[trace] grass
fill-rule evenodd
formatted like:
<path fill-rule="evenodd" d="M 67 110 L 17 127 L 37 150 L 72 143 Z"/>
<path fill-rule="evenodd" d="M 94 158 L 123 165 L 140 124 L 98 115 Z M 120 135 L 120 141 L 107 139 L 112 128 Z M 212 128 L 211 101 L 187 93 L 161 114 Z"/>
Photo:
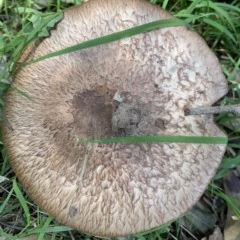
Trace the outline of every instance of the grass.
<path fill-rule="evenodd" d="M 222 137 L 196 136 L 180 136 L 162 135 L 156 136 L 140 136 L 120 137 L 113 137 L 104 139 L 104 138 L 100 139 L 96 139 L 80 140 L 77 141 L 77 144 L 92 143 L 106 143 L 104 144 L 111 143 L 126 143 L 124 144 L 133 143 L 181 143 L 185 143 L 206 144 L 221 144 L 226 145 L 228 140 L 226 137 Z"/>
<path fill-rule="evenodd" d="M 240 47 L 240 4 L 238 0 L 231 0 L 227 3 L 223 1 L 193 0 L 152 0 L 152 2 L 161 6 L 169 11 L 195 29 L 205 40 L 218 57 L 229 83 L 229 93 L 218 103 L 221 105 L 240 103 L 240 55 L 239 51 Z M 47 7 L 44 11 L 36 10 L 31 0 L 25 1 L 7 0 L 9 1 L 0 0 L 0 62 L 5 63 L 0 74 L 0 107 L 4 107 L 4 99 L 3 97 L 10 85 L 12 76 L 18 66 L 17 61 L 23 49 L 31 42 L 37 39 L 48 36 L 50 30 L 62 17 L 62 10 L 71 5 L 56 1 Z M 44 213 L 34 204 L 30 200 L 17 181 L 8 161 L 3 145 L 1 140 L 0 180 L 0 236 L 10 239 L 18 239 L 21 237 L 33 236 L 37 239 L 97 239 L 96 237 L 88 236 L 62 225 Z M 219 125 L 227 133 L 229 141 L 225 157 L 217 173 L 208 188 L 207 193 L 213 198 L 217 197 L 233 209 L 236 216 L 240 217 L 240 211 L 236 206 L 231 196 L 226 195 L 221 187 L 224 176 L 232 169 L 240 165 L 239 148 L 240 150 L 239 134 L 240 130 L 239 117 L 226 114 L 220 114 L 215 118 Z M 165 225 L 155 230 L 132 236 L 131 239 L 182 239 L 184 235 L 192 235 L 186 233 L 182 225 L 180 219 L 174 223 Z M 85 43 L 85 47 L 89 47 L 92 44 L 101 44 L 112 40 L 108 36 L 107 38 Z M 117 33 L 113 39 L 124 37 L 121 33 Z M 2 121 L 7 122 L 3 112 L 1 110 L 1 117 Z M 79 45 L 71 50 L 78 50 L 84 45 Z M 198 232 L 192 232 L 193 236 L 197 236 Z M 79 4 L 81 1 L 75 2 Z M 140 32 L 145 30 L 140 29 Z"/>

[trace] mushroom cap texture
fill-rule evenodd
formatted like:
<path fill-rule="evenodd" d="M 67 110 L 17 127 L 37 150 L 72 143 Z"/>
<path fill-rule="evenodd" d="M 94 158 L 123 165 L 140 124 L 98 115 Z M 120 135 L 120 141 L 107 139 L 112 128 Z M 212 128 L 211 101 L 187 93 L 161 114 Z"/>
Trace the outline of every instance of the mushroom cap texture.
<path fill-rule="evenodd" d="M 196 203 L 206 188 L 219 165 L 225 151 L 225 145 L 214 145 L 174 143 L 128 144 L 117 143 L 111 144 L 75 144 L 78 139 L 106 138 L 112 136 L 113 95 L 118 92 L 125 101 L 135 106 L 145 119 L 137 134 L 152 135 L 225 136 L 214 123 L 212 116 L 185 116 L 183 109 L 201 106 L 210 106 L 227 92 L 227 83 L 217 59 L 200 36 L 183 26 L 159 29 L 111 43 L 52 58 L 24 67 L 18 71 L 14 79 L 14 85 L 29 96 L 30 101 L 16 91 L 10 90 L 6 98 L 5 112 L 13 130 L 3 125 L 3 139 L 12 167 L 26 191 L 41 208 L 65 224 L 90 234 L 101 236 L 122 236 L 148 230 L 175 219 L 183 214 Z M 22 56 L 21 61 L 31 60 L 57 50 L 94 38 L 160 19 L 173 18 L 170 14 L 161 8 L 141 0 L 92 0 L 82 5 L 65 10 L 64 18 L 51 33 L 50 37 L 28 47 Z"/>

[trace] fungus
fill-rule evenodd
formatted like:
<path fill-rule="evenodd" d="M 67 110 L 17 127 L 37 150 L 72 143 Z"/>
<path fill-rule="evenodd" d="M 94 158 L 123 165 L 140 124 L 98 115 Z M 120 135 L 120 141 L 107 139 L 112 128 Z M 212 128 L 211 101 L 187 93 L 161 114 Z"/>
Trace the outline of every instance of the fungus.
<path fill-rule="evenodd" d="M 44 60 L 24 67 L 18 71 L 14 78 L 14 85 L 28 95 L 32 100 L 31 102 L 15 91 L 10 90 L 6 98 L 5 113 L 13 130 L 3 125 L 3 140 L 13 169 L 26 191 L 41 208 L 64 224 L 89 234 L 101 236 L 123 236 L 148 230 L 178 218 L 194 205 L 203 193 L 216 171 L 225 151 L 225 145 L 216 145 L 173 143 L 153 143 L 125 144 L 121 143 L 103 144 L 75 144 L 78 139 L 108 138 L 114 136 L 144 135 L 225 136 L 215 124 L 212 115 L 201 115 L 185 116 L 185 109 L 210 106 L 227 93 L 227 84 L 217 59 L 200 36 L 183 26 L 159 29 L 121 40 Z M 156 20 L 173 18 L 169 13 L 159 7 L 141 0 L 92 0 L 82 5 L 65 10 L 64 18 L 51 33 L 49 37 L 39 43 L 29 46 L 20 61 L 30 61 L 44 55 L 84 41 Z"/>

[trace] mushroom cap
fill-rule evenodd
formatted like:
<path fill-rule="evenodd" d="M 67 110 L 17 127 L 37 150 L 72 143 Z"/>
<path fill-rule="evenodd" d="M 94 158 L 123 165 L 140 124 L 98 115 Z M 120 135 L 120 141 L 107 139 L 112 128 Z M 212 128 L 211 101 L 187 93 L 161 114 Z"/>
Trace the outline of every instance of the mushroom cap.
<path fill-rule="evenodd" d="M 118 93 L 127 105 L 125 112 L 131 111 L 131 107 L 139 113 L 139 119 L 131 134 L 144 135 L 225 136 L 214 123 L 212 116 L 185 116 L 184 111 L 187 107 L 210 106 L 227 92 L 227 83 L 217 59 L 200 36 L 183 26 L 159 29 L 111 43 L 59 56 L 26 66 L 19 70 L 14 79 L 14 85 L 29 96 L 31 100 L 27 99 L 16 91 L 10 90 L 6 98 L 5 112 L 13 130 L 3 125 L 3 139 L 12 167 L 26 191 L 42 209 L 65 224 L 89 234 L 101 236 L 123 236 L 148 230 L 175 219 L 183 214 L 196 203 L 206 188 L 216 171 L 225 151 L 225 145 L 187 144 L 183 143 L 99 144 L 76 144 L 77 139 L 90 139 L 112 137 L 113 133 L 112 119 L 119 117 L 114 96 Z M 28 61 L 84 41 L 142 24 L 161 19 L 173 18 L 170 14 L 159 7 L 141 0 L 92 0 L 82 5 L 65 10 L 64 18 L 51 33 L 50 37 L 28 47 L 20 61 Z M 118 131 L 122 126 L 115 124 Z"/>

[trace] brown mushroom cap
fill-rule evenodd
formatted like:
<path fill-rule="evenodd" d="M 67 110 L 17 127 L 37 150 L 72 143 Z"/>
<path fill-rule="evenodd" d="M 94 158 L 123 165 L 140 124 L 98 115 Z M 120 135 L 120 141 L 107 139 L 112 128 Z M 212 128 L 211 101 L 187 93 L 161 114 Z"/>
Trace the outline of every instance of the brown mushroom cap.
<path fill-rule="evenodd" d="M 171 27 L 153 31 L 115 42 L 45 60 L 22 68 L 14 78 L 14 85 L 31 97 L 32 102 L 13 90 L 9 91 L 6 101 L 5 113 L 14 131 L 5 126 L 3 128 L 3 139 L 12 167 L 26 191 L 40 207 L 63 223 L 87 233 L 102 236 L 121 236 L 145 231 L 177 218 L 194 205 L 205 190 L 211 178 L 215 173 L 225 151 L 225 145 L 213 145 L 175 143 L 109 144 L 76 144 L 77 139 L 107 138 L 117 134 L 123 129 L 131 132 L 128 134 L 145 135 L 225 136 L 214 123 L 212 116 L 185 116 L 184 111 L 186 107 L 210 106 L 227 92 L 227 84 L 218 61 L 201 37 L 184 27 Z M 170 14 L 158 7 L 147 2 L 139 0 L 92 0 L 82 5 L 65 11 L 64 18 L 51 33 L 50 37 L 44 40 L 39 44 L 28 48 L 21 60 L 32 60 L 51 52 L 94 38 L 160 19 L 173 18 Z M 133 130 L 126 121 L 119 123 L 115 118 L 119 117 L 118 107 L 114 98 L 117 92 L 123 100 L 121 106 L 126 113 L 136 111 Z"/>

